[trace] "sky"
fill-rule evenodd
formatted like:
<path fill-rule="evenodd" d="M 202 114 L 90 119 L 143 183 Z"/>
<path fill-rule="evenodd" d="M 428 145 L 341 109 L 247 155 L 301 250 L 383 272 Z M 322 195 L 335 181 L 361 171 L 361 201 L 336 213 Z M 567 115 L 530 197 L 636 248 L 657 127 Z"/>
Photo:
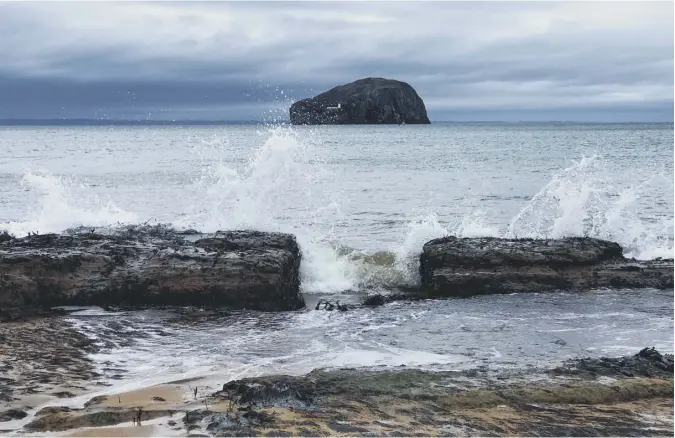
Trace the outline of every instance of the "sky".
<path fill-rule="evenodd" d="M 418 1 L 396 2 L 114 2 L 0 2 L 0 119 L 48 119 L 65 118 L 159 120 L 284 120 L 291 102 L 360 78 L 374 76 L 402 80 L 413 86 L 424 101 L 432 121 L 673 121 L 673 2 L 424 2 Z"/>

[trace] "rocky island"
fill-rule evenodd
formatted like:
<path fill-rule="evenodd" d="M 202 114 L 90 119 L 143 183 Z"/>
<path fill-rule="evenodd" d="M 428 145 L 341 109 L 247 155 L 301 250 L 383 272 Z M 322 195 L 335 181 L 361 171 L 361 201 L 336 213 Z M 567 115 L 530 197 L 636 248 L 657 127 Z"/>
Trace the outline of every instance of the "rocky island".
<path fill-rule="evenodd" d="M 312 98 L 303 99 L 292 104 L 290 108 L 290 120 L 293 125 L 352 124 L 430 124 L 424 103 L 415 90 L 407 83 L 389 79 L 369 77 L 343 85 L 337 86 Z"/>

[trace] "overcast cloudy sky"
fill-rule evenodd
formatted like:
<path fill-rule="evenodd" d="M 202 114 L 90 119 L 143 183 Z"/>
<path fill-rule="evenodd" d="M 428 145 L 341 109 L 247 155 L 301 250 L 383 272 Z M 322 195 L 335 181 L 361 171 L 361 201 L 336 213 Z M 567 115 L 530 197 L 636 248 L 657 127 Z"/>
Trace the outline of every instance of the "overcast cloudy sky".
<path fill-rule="evenodd" d="M 256 120 L 284 114 L 290 102 L 362 77 L 380 76 L 408 81 L 422 96 L 432 120 L 507 120 L 673 121 L 673 2 L 577 2 L 411 2 L 236 2 L 218 3 L 176 2 L 0 3 L 0 118 L 70 118 Z"/>

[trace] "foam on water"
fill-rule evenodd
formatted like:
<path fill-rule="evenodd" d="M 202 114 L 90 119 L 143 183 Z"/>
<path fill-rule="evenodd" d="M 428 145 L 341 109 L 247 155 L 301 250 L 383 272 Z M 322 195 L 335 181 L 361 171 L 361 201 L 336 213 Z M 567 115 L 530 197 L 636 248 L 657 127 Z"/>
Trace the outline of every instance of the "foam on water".
<path fill-rule="evenodd" d="M 672 351 L 672 301 L 668 302 L 668 291 L 600 291 L 590 294 L 534 294 L 524 301 L 515 295 L 489 296 L 452 302 L 423 301 L 415 303 L 392 303 L 377 309 L 361 308 L 348 312 L 307 311 L 279 313 L 235 312 L 215 318 L 191 319 L 189 324 L 163 311 L 131 312 L 102 316 L 70 315 L 69 322 L 104 346 L 101 352 L 90 356 L 96 364 L 105 364 L 111 370 L 99 369 L 103 381 L 114 379 L 118 369 L 126 370 L 122 380 L 115 380 L 115 387 L 99 389 L 95 395 L 130 390 L 179 379 L 214 376 L 219 384 L 232 379 L 270 374 L 301 375 L 317 368 L 366 367 L 374 366 L 395 367 L 402 365 L 425 369 L 468 369 L 483 365 L 493 369 L 517 366 L 535 361 L 543 365 L 585 355 L 597 348 L 596 354 L 632 354 L 647 345 L 655 345 L 659 350 Z M 157 328 L 165 332 L 160 336 L 147 336 Z M 75 404 L 83 403 L 87 397 L 69 401 Z M 124 334 L 118 330 L 119 324 L 125 327 Z"/>

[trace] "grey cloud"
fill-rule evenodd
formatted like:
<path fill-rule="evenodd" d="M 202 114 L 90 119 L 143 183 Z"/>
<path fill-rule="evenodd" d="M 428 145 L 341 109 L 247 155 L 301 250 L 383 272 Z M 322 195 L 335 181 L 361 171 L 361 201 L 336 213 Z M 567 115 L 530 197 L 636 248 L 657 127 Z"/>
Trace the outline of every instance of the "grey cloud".
<path fill-rule="evenodd" d="M 303 97 L 363 76 L 387 76 L 410 82 L 425 99 L 432 115 L 509 111 L 551 110 L 585 112 L 613 110 L 615 114 L 652 108 L 663 118 L 672 119 L 673 78 L 673 3 L 598 4 L 549 2 L 527 3 L 438 3 L 406 2 L 402 3 L 246 2 L 238 3 L 206 3 L 0 4 L 0 102 L 11 102 L 0 107 L 0 118 L 14 114 L 49 113 L 65 106 L 84 114 L 103 111 L 135 114 L 148 108 L 190 114 L 214 114 L 237 105 L 253 119 L 256 111 L 285 107 L 290 99 Z M 130 102 L 123 93 L 132 89 L 136 99 Z"/>

